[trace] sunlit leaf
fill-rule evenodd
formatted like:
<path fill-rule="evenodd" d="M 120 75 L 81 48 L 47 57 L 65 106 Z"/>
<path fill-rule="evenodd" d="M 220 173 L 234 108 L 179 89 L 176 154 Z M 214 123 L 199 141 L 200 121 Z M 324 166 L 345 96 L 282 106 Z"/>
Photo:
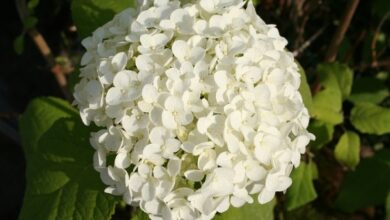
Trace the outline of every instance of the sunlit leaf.
<path fill-rule="evenodd" d="M 343 100 L 348 97 L 351 92 L 352 85 L 353 81 L 353 73 L 352 71 L 347 65 L 336 62 L 332 63 L 320 64 L 317 69 L 317 73 L 320 75 L 321 81 L 325 87 L 326 88 L 335 88 L 337 85 L 341 92 Z"/>
<path fill-rule="evenodd" d="M 386 108 L 370 103 L 359 103 L 352 109 L 350 118 L 351 122 L 360 132 L 364 133 L 382 135 L 390 132 L 390 109 Z"/>
<path fill-rule="evenodd" d="M 347 165 L 349 167 L 353 168 L 359 163 L 360 157 L 360 140 L 359 135 L 352 131 L 347 131 L 342 135 L 337 144 L 334 151 L 336 159 L 343 164 Z"/>
<path fill-rule="evenodd" d="M 312 201 L 317 198 L 317 194 L 314 187 L 313 182 L 313 171 L 311 165 L 304 162 L 302 162 L 299 167 L 293 170 L 291 174 L 292 181 L 292 185 L 287 191 L 286 198 L 287 196 L 286 202 L 287 210 L 292 210 L 302 206 Z"/>
<path fill-rule="evenodd" d="M 305 105 L 309 112 L 313 111 L 312 110 L 312 96 L 310 88 L 308 84 L 306 75 L 304 70 L 301 65 L 300 66 L 298 62 L 299 72 L 301 76 L 301 82 L 299 90 L 300 94 L 301 93 L 303 101 Z"/>
<path fill-rule="evenodd" d="M 343 115 L 341 109 L 342 106 L 341 97 L 340 91 L 336 90 L 338 89 L 333 89 L 327 88 L 318 93 L 314 96 L 313 101 L 312 116 L 317 119 L 330 124 L 333 125 L 340 124 L 343 120 Z"/>

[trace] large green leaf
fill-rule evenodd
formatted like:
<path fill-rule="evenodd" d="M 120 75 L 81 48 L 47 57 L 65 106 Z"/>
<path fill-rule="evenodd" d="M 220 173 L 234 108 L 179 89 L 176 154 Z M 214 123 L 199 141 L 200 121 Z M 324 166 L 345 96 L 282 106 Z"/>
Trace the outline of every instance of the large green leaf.
<path fill-rule="evenodd" d="M 32 101 L 20 121 L 20 126 L 23 145 L 27 162 L 27 186 L 22 209 L 20 215 L 20 219 L 38 219 L 42 220 L 61 219 L 90 219 L 107 220 L 113 214 L 116 202 L 113 197 L 103 192 L 104 187 L 97 172 L 92 167 L 93 150 L 89 144 L 90 130 L 82 124 L 77 112 L 67 102 L 54 98 L 41 98 Z"/>
<path fill-rule="evenodd" d="M 320 84 L 323 89 L 316 94 L 313 99 L 313 106 L 311 115 L 315 118 L 321 121 L 334 125 L 341 123 L 343 121 L 342 106 L 342 102 L 344 94 L 347 94 L 350 89 L 349 80 L 351 72 L 349 71 L 345 71 L 343 65 L 336 63 L 327 63 L 318 65 L 317 70 L 317 74 L 319 74 Z"/>
<path fill-rule="evenodd" d="M 294 169 L 292 173 L 291 172 L 292 183 L 291 187 L 287 191 L 286 197 L 287 197 L 286 203 L 288 212 L 304 205 L 314 200 L 317 196 L 313 183 L 313 173 L 314 175 L 313 169 L 311 165 L 304 162 L 302 162 L 298 168 Z M 315 163 L 311 161 L 310 163 Z"/>
<path fill-rule="evenodd" d="M 273 211 L 277 201 L 273 200 L 265 204 L 261 205 L 258 203 L 257 199 L 253 199 L 256 200 L 251 204 L 247 204 L 242 207 L 238 208 L 230 207 L 229 210 L 217 216 L 213 219 L 218 220 L 236 220 L 240 219 L 244 220 L 272 220 L 274 219 L 274 215 Z"/>
<path fill-rule="evenodd" d="M 298 62 L 299 72 L 301 76 L 301 83 L 299 88 L 299 92 L 300 92 L 304 103 L 309 112 L 313 111 L 312 110 L 312 96 L 310 88 L 308 84 L 306 75 L 304 70 L 300 64 Z"/>
<path fill-rule="evenodd" d="M 354 103 L 365 102 L 379 103 L 389 95 L 389 93 L 388 89 L 381 80 L 371 77 L 363 77 L 355 80 L 354 85 L 353 83 L 352 93 L 348 98 L 348 100 Z"/>
<path fill-rule="evenodd" d="M 390 189 L 390 150 L 382 150 L 375 155 L 374 157 L 362 160 L 356 168 L 356 170 L 348 173 L 342 184 L 338 197 L 335 203 L 338 208 L 347 212 L 353 212 L 360 208 L 367 207 L 365 206 L 383 204 Z"/>
<path fill-rule="evenodd" d="M 95 29 L 109 21 L 113 18 L 115 14 L 127 8 L 135 6 L 135 0 L 72 0 L 71 8 L 73 21 L 74 21 L 81 39 L 82 38 L 89 36 Z"/>
<path fill-rule="evenodd" d="M 319 75 L 320 73 L 320 78 L 322 78 L 321 82 L 323 83 L 325 87 L 333 87 L 337 85 L 340 91 L 341 91 L 342 97 L 344 99 L 350 95 L 352 86 L 353 78 L 353 73 L 351 69 L 346 65 L 336 62 L 332 63 L 321 64 L 317 67 L 317 71 Z"/>
<path fill-rule="evenodd" d="M 343 164 L 347 165 L 349 167 L 353 168 L 359 163 L 360 157 L 360 140 L 359 135 L 352 131 L 346 131 L 341 137 L 335 148 L 335 151 L 334 151 L 336 159 Z"/>
<path fill-rule="evenodd" d="M 340 124 L 343 120 L 343 115 L 341 111 L 342 107 L 341 96 L 340 92 L 336 89 L 326 88 L 318 93 L 314 96 L 313 101 L 312 116 L 317 119 L 332 125 Z"/>
<path fill-rule="evenodd" d="M 390 133 L 390 109 L 386 108 L 370 103 L 359 103 L 352 109 L 350 118 L 351 122 L 357 129 L 363 133 L 374 134 L 381 135 L 386 133 Z"/>
<path fill-rule="evenodd" d="M 308 130 L 315 135 L 316 139 L 313 141 L 309 142 L 309 147 L 316 150 L 320 149 L 326 144 L 332 140 L 334 131 L 334 125 L 320 121 L 316 120 L 312 120 L 310 124 L 309 125 Z"/>

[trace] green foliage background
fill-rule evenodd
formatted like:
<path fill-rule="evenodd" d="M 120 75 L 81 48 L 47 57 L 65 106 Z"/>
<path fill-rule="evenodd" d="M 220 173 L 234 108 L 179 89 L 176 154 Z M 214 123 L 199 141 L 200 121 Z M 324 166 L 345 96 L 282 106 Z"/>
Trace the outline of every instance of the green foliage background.
<path fill-rule="evenodd" d="M 294 182 L 284 195 L 280 195 L 273 201 L 265 205 L 251 204 L 239 209 L 233 209 L 215 218 L 220 220 L 241 219 L 251 220 L 290 219 L 325 219 L 330 216 L 340 219 L 346 219 L 349 215 L 373 206 L 383 212 L 381 216 L 390 220 L 390 150 L 385 145 L 389 143 L 390 125 L 389 89 L 388 87 L 389 73 L 383 72 L 367 76 L 358 76 L 351 67 L 340 62 L 319 63 L 310 78 L 308 83 L 304 68 L 300 67 L 302 80 L 300 91 L 312 118 L 309 129 L 318 138 L 311 143 L 301 165 L 290 174 Z M 103 192 L 103 186 L 97 173 L 92 169 L 92 159 L 93 151 L 88 140 L 92 128 L 83 125 L 77 112 L 70 104 L 63 100 L 51 97 L 46 97 L 33 100 L 20 120 L 20 129 L 27 162 L 27 186 L 22 210 L 19 219 L 39 219 L 43 220 L 66 219 L 110 219 L 115 212 L 129 211 L 114 197 Z M 88 36 L 96 28 L 112 18 L 114 14 L 128 7 L 134 7 L 133 1 L 123 0 L 110 1 L 104 0 L 73 0 L 71 4 L 72 16 L 81 38 Z M 383 17 L 388 11 L 383 11 L 383 5 L 389 9 L 388 1 L 379 0 L 374 3 L 373 12 Z M 20 54 L 23 50 L 23 34 L 15 40 L 15 48 Z M 132 219 L 148 219 L 142 212 L 132 210 Z M 332 180 L 338 184 L 330 197 L 326 195 L 331 187 Z M 33 16 L 25 26 L 34 26 L 36 22 Z M 39 1 L 31 1 L 31 11 L 36 7 Z M 343 177 L 332 179 L 334 172 Z M 45 209 L 39 208 L 42 204 L 47 204 Z M 326 157 L 332 158 L 330 163 Z M 368 148 L 369 154 L 364 153 Z"/>

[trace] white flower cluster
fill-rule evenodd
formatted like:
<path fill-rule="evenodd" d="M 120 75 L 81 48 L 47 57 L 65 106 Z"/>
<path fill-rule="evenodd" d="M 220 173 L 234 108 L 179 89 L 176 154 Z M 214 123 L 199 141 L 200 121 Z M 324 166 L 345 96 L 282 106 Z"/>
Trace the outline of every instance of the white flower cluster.
<path fill-rule="evenodd" d="M 113 20 L 98 29 L 82 42 L 87 51 L 82 58 L 81 81 L 76 85 L 74 96 L 83 121 L 88 125 L 92 122 L 104 129 L 92 134 L 91 143 L 95 149 L 94 166 L 100 173 L 102 181 L 108 186 L 105 192 L 121 196 L 129 204 L 138 206 L 153 219 L 211 219 L 218 213 L 225 212 L 230 206 L 239 207 L 252 202 L 255 195 L 259 203 L 265 203 L 273 199 L 275 192 L 285 191 L 291 184 L 290 171 L 300 163 L 300 157 L 313 135 L 307 132 L 309 117 L 299 92 L 300 76 L 292 55 L 284 49 L 288 41 L 280 36 L 275 26 L 265 24 L 257 15 L 252 3 L 241 0 L 197 0 L 184 4 L 177 0 L 146 0 L 140 2 L 138 11 L 128 9 L 115 16 Z"/>

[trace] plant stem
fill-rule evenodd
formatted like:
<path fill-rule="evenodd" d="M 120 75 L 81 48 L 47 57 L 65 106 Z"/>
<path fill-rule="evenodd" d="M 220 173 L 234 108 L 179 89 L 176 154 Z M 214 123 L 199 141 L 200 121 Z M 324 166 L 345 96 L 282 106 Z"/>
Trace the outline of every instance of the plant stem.
<path fill-rule="evenodd" d="M 346 32 L 350 24 L 357 7 L 359 3 L 359 0 L 349 0 L 347 6 L 340 24 L 337 29 L 333 37 L 326 54 L 325 57 L 325 61 L 330 62 L 331 62 L 335 61 L 339 48 L 340 45 L 344 38 Z"/>
<path fill-rule="evenodd" d="M 40 32 L 34 27 L 24 30 L 30 36 L 37 47 L 44 58 L 50 70 L 54 75 L 57 82 L 65 98 L 70 102 L 72 98 L 67 88 L 67 80 L 65 75 L 66 73 L 60 65 L 56 63 L 54 55 L 53 55 L 49 46 L 44 38 Z M 17 0 L 15 1 L 19 16 L 23 24 L 29 14 L 25 0 Z"/>

